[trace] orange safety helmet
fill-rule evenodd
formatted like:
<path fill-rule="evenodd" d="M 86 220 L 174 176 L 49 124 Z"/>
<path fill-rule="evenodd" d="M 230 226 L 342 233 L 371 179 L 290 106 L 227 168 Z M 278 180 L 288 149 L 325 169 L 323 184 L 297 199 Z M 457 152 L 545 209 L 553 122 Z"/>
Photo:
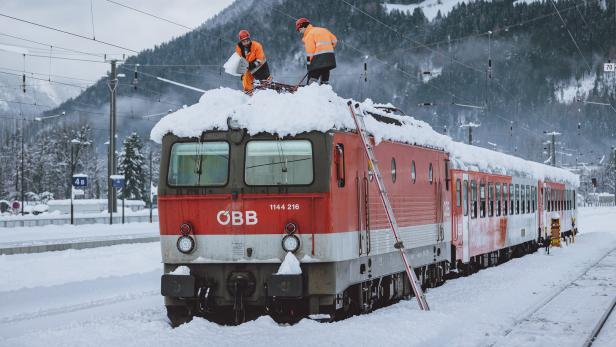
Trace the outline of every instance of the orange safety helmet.
<path fill-rule="evenodd" d="M 300 18 L 296 21 L 295 25 L 297 32 L 301 28 L 303 24 L 308 23 L 306 24 L 310 24 L 310 21 L 306 18 Z"/>
<path fill-rule="evenodd" d="M 240 41 L 247 39 L 250 39 L 250 33 L 246 30 L 240 30 L 239 34 L 238 35 Z"/>

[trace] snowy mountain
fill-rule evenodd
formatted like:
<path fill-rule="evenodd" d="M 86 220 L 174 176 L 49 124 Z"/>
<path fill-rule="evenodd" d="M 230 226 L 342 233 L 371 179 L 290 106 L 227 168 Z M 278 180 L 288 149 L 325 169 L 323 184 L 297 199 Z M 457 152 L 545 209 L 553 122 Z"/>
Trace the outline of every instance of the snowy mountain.
<path fill-rule="evenodd" d="M 562 148 L 577 149 L 576 156 L 584 155 L 583 150 L 606 148 L 616 127 L 612 108 L 602 104 L 615 103 L 614 78 L 603 73 L 601 65 L 616 54 L 616 40 L 614 36 L 614 4 L 596 1 L 579 4 L 571 0 L 557 1 L 562 20 L 556 14 L 550 2 L 527 0 L 481 1 L 459 0 L 418 0 L 310 1 L 275 0 L 269 1 L 239 0 L 194 31 L 129 58 L 119 70 L 131 77 L 137 62 L 142 73 L 136 91 L 127 79 L 120 87 L 118 112 L 124 113 L 120 137 L 135 130 L 145 137 L 154 122 L 135 121 L 143 115 L 160 113 L 194 103 L 200 98 L 198 93 L 162 83 L 145 74 L 160 76 L 205 89 L 222 86 L 240 88 L 239 79 L 221 72 L 220 66 L 233 51 L 239 29 L 249 29 L 254 39 L 263 43 L 275 80 L 296 84 L 305 72 L 303 47 L 293 26 L 295 17 L 308 17 L 317 25 L 326 26 L 339 37 L 340 43 L 337 49 L 338 68 L 332 72 L 332 85 L 341 96 L 362 99 L 368 97 L 378 102 L 391 102 L 458 140 L 465 138 L 467 131 L 458 125 L 471 121 L 483 124 L 473 132 L 478 145 L 493 143 L 500 150 L 543 162 L 543 130 L 549 131 L 556 127 L 563 135 Z M 103 80 L 71 101 L 64 104 L 59 109 L 76 109 L 76 102 L 102 113 L 107 113 L 108 91 Z M 364 61 L 368 63 L 368 83 L 363 83 Z M 96 119 L 103 126 L 105 117 L 91 117 Z M 584 132 L 578 137 L 578 122 Z M 566 29 L 576 38 L 574 45 Z"/>

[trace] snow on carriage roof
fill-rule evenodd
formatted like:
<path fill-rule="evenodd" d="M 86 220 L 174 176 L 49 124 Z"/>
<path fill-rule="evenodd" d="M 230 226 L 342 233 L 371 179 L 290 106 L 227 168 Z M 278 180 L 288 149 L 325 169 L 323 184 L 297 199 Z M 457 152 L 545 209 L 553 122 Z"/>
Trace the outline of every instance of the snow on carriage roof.
<path fill-rule="evenodd" d="M 354 123 L 349 113 L 348 100 L 338 96 L 329 85 L 319 86 L 314 84 L 299 89 L 294 93 L 284 93 L 280 94 L 273 90 L 260 90 L 250 97 L 238 90 L 223 88 L 210 90 L 203 94 L 198 103 L 165 116 L 154 127 L 151 132 L 151 139 L 159 143 L 166 134 L 171 133 L 180 137 L 198 137 L 206 130 L 228 130 L 227 120 L 229 116 L 252 135 L 263 132 L 287 136 L 292 136 L 306 131 L 355 130 Z M 579 186 L 579 177 L 569 171 L 516 157 L 491 150 L 454 141 L 449 137 L 433 130 L 429 124 L 411 117 L 397 115 L 384 111 L 382 107 L 394 107 L 390 104 L 386 105 L 377 104 L 368 99 L 360 104 L 360 108 L 365 112 L 392 118 L 403 125 L 389 124 L 379 121 L 372 117 L 365 117 L 366 128 L 374 136 L 377 143 L 383 140 L 396 141 L 444 150 L 449 153 L 451 162 L 454 168 L 476 171 L 484 171 L 497 174 L 515 174 L 536 179 L 565 182 L 575 186 Z"/>

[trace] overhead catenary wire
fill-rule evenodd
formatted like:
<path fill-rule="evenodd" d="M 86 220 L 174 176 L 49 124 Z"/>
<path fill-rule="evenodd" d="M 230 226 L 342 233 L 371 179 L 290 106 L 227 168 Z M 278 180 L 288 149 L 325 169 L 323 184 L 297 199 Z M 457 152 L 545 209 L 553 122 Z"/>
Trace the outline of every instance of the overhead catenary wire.
<path fill-rule="evenodd" d="M 136 53 L 140 53 L 138 51 L 112 43 L 100 40 L 96 40 L 83 35 L 71 32 L 61 29 L 49 26 L 31 21 L 1 13 L 0 12 L 0 17 L 3 17 L 35 26 L 62 33 L 72 36 L 95 42 L 109 46 Z"/>
<path fill-rule="evenodd" d="M 47 43 L 33 40 L 10 34 L 2 33 L 0 33 L 0 36 L 10 37 L 11 38 L 23 41 L 37 44 L 48 47 L 49 46 L 53 46 L 57 49 L 65 50 L 66 51 L 76 53 L 93 56 L 100 57 L 101 57 L 105 54 L 100 53 L 100 54 L 82 51 L 64 47 L 56 45 L 51 43 Z"/>
<path fill-rule="evenodd" d="M 562 16 L 559 11 L 554 1 L 555 0 L 549 0 L 552 5 L 554 8 L 557 14 L 564 26 L 568 34 L 576 48 L 580 56 L 588 69 L 588 71 L 592 71 L 592 69 L 590 65 L 587 61 L 585 56 L 583 54 L 577 42 L 573 36 Z"/>

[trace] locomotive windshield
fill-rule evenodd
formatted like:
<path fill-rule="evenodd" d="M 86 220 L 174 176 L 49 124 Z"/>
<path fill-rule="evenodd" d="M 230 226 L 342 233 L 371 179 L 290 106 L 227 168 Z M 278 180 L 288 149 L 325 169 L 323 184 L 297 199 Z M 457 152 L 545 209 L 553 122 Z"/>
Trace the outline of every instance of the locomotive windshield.
<path fill-rule="evenodd" d="M 172 146 L 168 176 L 168 184 L 171 186 L 221 186 L 226 184 L 228 178 L 229 158 L 229 143 L 222 141 L 215 142 L 187 143 L 176 143 Z"/>
<path fill-rule="evenodd" d="M 313 179 L 312 143 L 307 140 L 278 140 L 266 141 L 257 140 L 248 142 L 246 147 L 245 178 L 246 185 L 266 186 L 275 185 L 304 185 L 311 184 Z"/>

